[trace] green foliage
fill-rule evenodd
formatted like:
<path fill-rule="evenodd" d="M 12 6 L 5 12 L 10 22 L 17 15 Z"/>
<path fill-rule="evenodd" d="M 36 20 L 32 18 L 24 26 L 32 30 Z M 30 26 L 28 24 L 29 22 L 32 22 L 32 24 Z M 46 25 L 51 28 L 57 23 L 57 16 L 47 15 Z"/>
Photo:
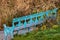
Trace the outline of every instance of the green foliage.
<path fill-rule="evenodd" d="M 53 29 L 48 29 L 43 31 L 39 30 L 38 32 L 34 31 L 31 32 L 23 36 L 24 35 L 18 36 L 18 35 L 14 37 L 14 40 L 59 40 L 60 38 L 60 26 L 59 28 Z"/>

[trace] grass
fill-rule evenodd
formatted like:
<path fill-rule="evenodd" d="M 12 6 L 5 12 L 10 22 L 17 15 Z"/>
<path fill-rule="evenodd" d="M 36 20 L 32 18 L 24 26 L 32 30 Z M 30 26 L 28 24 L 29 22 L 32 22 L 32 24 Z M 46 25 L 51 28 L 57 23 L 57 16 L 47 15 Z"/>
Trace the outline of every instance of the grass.
<path fill-rule="evenodd" d="M 13 39 L 14 40 L 60 40 L 60 25 L 58 28 L 52 29 L 53 28 L 49 29 L 43 31 L 39 30 L 36 32 L 37 31 L 33 31 L 29 33 L 28 33 L 25 35 L 15 35 Z"/>

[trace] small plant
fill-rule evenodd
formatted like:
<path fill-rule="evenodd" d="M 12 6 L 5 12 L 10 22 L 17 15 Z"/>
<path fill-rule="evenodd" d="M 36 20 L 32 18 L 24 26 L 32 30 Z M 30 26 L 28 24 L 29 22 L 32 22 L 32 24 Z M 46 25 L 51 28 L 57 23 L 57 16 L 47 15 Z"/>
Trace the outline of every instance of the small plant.
<path fill-rule="evenodd" d="M 58 28 L 58 25 L 53 25 L 52 28 Z"/>
<path fill-rule="evenodd" d="M 46 25 L 43 25 L 41 28 L 41 30 L 46 30 Z"/>

